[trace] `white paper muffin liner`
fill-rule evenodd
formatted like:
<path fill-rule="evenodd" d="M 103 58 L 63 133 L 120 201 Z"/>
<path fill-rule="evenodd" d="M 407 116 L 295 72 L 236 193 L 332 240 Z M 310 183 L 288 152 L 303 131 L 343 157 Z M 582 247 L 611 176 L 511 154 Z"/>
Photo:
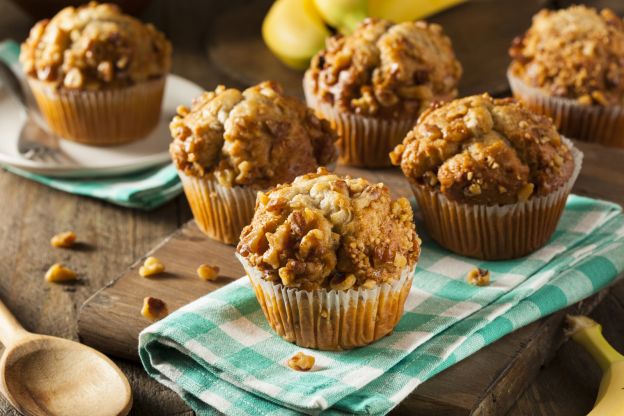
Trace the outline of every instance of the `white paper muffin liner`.
<path fill-rule="evenodd" d="M 568 137 L 584 141 L 593 142 L 612 147 L 624 147 L 624 107 L 616 106 L 582 105 L 573 99 L 550 96 L 539 89 L 528 85 L 509 71 L 507 76 L 513 95 L 533 111 L 551 117 L 559 132 Z"/>
<path fill-rule="evenodd" d="M 460 255 L 486 260 L 497 260 L 510 259 L 524 256 L 544 246 L 555 230 L 564 208 L 569 194 L 581 170 L 583 157 L 582 152 L 575 148 L 570 140 L 562 138 L 564 142 L 571 150 L 574 161 L 574 170 L 569 180 L 555 191 L 547 195 L 532 198 L 527 201 L 499 206 L 492 206 L 458 203 L 450 200 L 442 193 L 412 183 L 412 188 L 421 211 L 428 234 L 438 243 L 445 248 Z"/>
<path fill-rule="evenodd" d="M 194 177 L 178 171 L 187 198 L 197 225 L 205 234 L 214 239 L 229 244 L 237 244 L 243 227 L 250 223 L 254 213 L 257 191 L 249 187 L 244 186 L 226 187 L 222 185 L 213 177 Z"/>
<path fill-rule="evenodd" d="M 122 144 L 146 137 L 157 125 L 160 117 L 166 77 L 138 83 L 131 86 L 106 90 L 84 91 L 71 91 L 59 89 L 54 85 L 28 77 L 28 82 L 42 115 L 50 129 L 59 136 L 65 139 L 95 146 L 106 146 Z"/>
<path fill-rule="evenodd" d="M 390 283 L 385 283 L 370 289 L 360 288 L 343 291 L 321 289 L 312 291 L 284 287 L 281 283 L 276 284 L 263 279 L 261 272 L 249 264 L 247 260 L 237 253 L 237 257 L 245 269 L 266 318 L 273 330 L 284 339 L 301 347 L 323 350 L 345 350 L 367 345 L 391 333 L 403 314 L 404 304 L 411 288 L 415 267 L 406 267 L 398 279 Z"/>
<path fill-rule="evenodd" d="M 405 136 L 414 126 L 418 118 L 414 117 L 402 119 L 388 119 L 368 117 L 352 113 L 343 112 L 335 109 L 331 105 L 319 102 L 314 95 L 311 88 L 311 83 L 306 72 L 304 79 L 304 92 L 307 104 L 310 108 L 314 109 L 318 116 L 327 120 L 338 134 L 340 138 L 338 142 L 339 156 L 339 163 L 345 165 L 375 168 L 392 166 L 388 155 L 396 146 L 402 142 Z"/>

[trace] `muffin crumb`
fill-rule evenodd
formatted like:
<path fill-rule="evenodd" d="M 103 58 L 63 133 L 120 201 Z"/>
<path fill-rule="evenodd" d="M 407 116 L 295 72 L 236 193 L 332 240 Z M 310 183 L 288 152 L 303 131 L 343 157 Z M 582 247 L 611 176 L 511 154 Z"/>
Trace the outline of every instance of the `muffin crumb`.
<path fill-rule="evenodd" d="M 523 80 L 526 84 L 540 89 L 550 95 L 572 99 L 576 99 L 579 104 L 604 106 L 615 105 L 621 106 L 624 102 L 624 22 L 611 9 L 598 10 L 581 5 L 559 10 L 542 10 L 533 17 L 532 25 L 524 35 L 514 39 L 509 51 L 513 61 L 510 67 L 511 74 Z"/>
<path fill-rule="evenodd" d="M 306 372 L 313 368 L 315 361 L 315 356 L 307 355 L 302 352 L 299 352 L 288 360 L 288 366 L 294 370 Z"/>
<path fill-rule="evenodd" d="M 389 283 L 400 278 L 405 269 L 415 265 L 420 253 L 420 240 L 416 234 L 412 209 L 406 198 L 392 199 L 388 188 L 382 184 L 372 184 L 361 178 L 344 177 L 330 173 L 322 168 L 315 173 L 299 176 L 292 183 L 280 185 L 258 197 L 255 214 L 250 224 L 243 229 L 237 251 L 251 265 L 260 269 L 265 280 L 305 290 L 313 290 L 321 288 L 344 291 L 361 287 L 371 288 L 378 284 Z"/>
<path fill-rule="evenodd" d="M 149 296 L 144 298 L 142 309 L 140 314 L 152 322 L 159 320 L 165 317 L 169 314 L 167 306 L 165 302 L 158 298 L 153 297 Z"/>
<path fill-rule="evenodd" d="M 45 280 L 49 282 L 56 283 L 60 283 L 73 281 L 77 280 L 77 276 L 75 272 L 60 263 L 56 263 L 49 268 L 45 275 Z"/>
<path fill-rule="evenodd" d="M 495 99 L 485 94 L 466 97 L 432 107 L 423 113 L 416 125 L 403 141 L 391 154 L 391 160 L 400 166 L 412 185 L 439 191 L 450 200 L 461 203 L 492 205 L 503 205 L 526 201 L 536 196 L 547 195 L 565 184 L 574 171 L 574 160 L 571 152 L 548 117 L 535 114 L 513 99 Z"/>
<path fill-rule="evenodd" d="M 328 165 L 336 159 L 335 142 L 338 138 L 327 121 L 319 119 L 304 103 L 293 97 L 286 96 L 278 83 L 267 81 L 241 91 L 219 85 L 214 91 L 205 92 L 194 100 L 191 108 L 180 106 L 169 127 L 173 140 L 170 146 L 170 152 L 177 169 L 188 176 L 203 177 L 215 177 L 224 187 L 251 186 L 255 189 L 265 189 L 280 183 L 290 182 L 297 175 L 313 171 L 318 167 Z"/>
<path fill-rule="evenodd" d="M 163 76 L 168 72 L 170 65 L 171 46 L 163 34 L 157 30 L 150 24 L 144 24 L 136 18 L 122 13 L 118 6 L 111 4 L 101 4 L 91 2 L 79 7 L 66 7 L 50 19 L 44 19 L 35 24 L 21 48 L 20 59 L 26 74 L 41 81 L 54 84 L 60 88 L 71 90 L 83 89 L 90 90 L 115 88 L 134 84 Z"/>
<path fill-rule="evenodd" d="M 77 238 L 76 234 L 72 231 L 68 231 L 57 234 L 53 236 L 50 242 L 53 247 L 58 248 L 69 248 L 73 247 L 75 243 Z"/>
<path fill-rule="evenodd" d="M 197 270 L 197 274 L 200 279 L 207 281 L 213 281 L 217 279 L 219 275 L 220 268 L 216 266 L 212 266 L 207 264 L 201 264 Z"/>
<path fill-rule="evenodd" d="M 139 274 L 143 277 L 149 277 L 163 273 L 165 270 L 165 266 L 158 258 L 149 256 L 145 261 L 143 265 L 139 269 Z"/>
<path fill-rule="evenodd" d="M 445 35 L 441 26 L 423 21 L 397 23 L 369 17 L 361 23 L 350 36 L 338 35 L 327 39 L 326 48 L 315 56 L 305 76 L 306 89 L 319 100 L 329 104 L 341 111 L 376 117 L 401 118 L 415 117 L 433 101 L 441 99 L 453 99 L 457 94 L 457 87 L 462 69 L 453 51 L 450 39 Z"/>
<path fill-rule="evenodd" d="M 475 268 L 469 272 L 466 279 L 469 284 L 477 286 L 488 286 L 490 283 L 490 274 L 489 270 L 480 268 Z"/>

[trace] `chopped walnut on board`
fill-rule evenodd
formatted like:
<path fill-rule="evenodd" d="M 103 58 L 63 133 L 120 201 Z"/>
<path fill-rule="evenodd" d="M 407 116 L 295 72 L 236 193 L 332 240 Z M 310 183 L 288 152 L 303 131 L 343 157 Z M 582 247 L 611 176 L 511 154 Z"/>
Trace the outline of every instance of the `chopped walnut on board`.
<path fill-rule="evenodd" d="M 160 299 L 153 297 L 145 297 L 143 302 L 143 306 L 141 310 L 141 315 L 153 322 L 162 319 L 168 315 L 168 308 L 165 302 Z"/>

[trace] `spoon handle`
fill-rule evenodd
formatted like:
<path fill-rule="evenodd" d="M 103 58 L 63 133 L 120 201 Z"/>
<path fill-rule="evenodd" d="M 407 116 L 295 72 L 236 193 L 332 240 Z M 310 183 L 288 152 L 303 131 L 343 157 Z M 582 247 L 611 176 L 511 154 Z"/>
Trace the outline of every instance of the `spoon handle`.
<path fill-rule="evenodd" d="M 6 348 L 12 345 L 28 333 L 16 319 L 2 301 L 0 301 L 0 341 Z"/>

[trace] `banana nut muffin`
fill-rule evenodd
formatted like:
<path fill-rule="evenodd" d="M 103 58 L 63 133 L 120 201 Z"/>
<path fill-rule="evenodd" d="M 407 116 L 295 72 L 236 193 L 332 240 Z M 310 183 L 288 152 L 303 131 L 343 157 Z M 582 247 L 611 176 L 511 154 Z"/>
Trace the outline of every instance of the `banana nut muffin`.
<path fill-rule="evenodd" d="M 178 170 L 190 176 L 201 177 L 212 175 L 224 186 L 251 186 L 257 189 L 264 189 L 279 183 L 288 182 L 298 175 L 315 171 L 317 167 L 332 163 L 336 156 L 335 144 L 336 136 L 326 121 L 319 120 L 304 104 L 295 98 L 284 95 L 280 86 L 273 82 L 264 82 L 243 91 L 218 86 L 215 91 L 205 92 L 193 102 L 191 108 L 180 106 L 169 128 L 174 139 L 170 147 L 170 152 Z"/>
<path fill-rule="evenodd" d="M 449 103 L 435 105 L 422 114 L 417 124 L 404 140 L 390 155 L 394 164 L 400 166 L 411 183 L 441 192 L 451 201 L 471 204 L 502 205 L 525 201 L 534 196 L 546 195 L 556 190 L 569 180 L 574 168 L 574 161 L 570 150 L 562 140 L 549 118 L 533 113 L 512 99 L 495 99 L 485 94 L 458 99 Z"/>
<path fill-rule="evenodd" d="M 418 259 L 420 251 L 420 243 L 412 218 L 412 210 L 407 198 L 393 200 L 387 187 L 382 184 L 372 184 L 361 178 L 342 177 L 329 173 L 321 167 L 317 172 L 297 177 L 291 184 L 281 185 L 264 194 L 259 194 L 253 221 L 243 230 L 237 250 L 251 265 L 261 271 L 265 280 L 304 290 L 329 289 L 345 290 L 358 287 L 369 288 L 398 279 L 406 267 L 412 268 Z"/>
<path fill-rule="evenodd" d="M 100 4 L 92 2 L 80 7 L 66 7 L 51 19 L 42 20 L 33 27 L 28 38 L 22 45 L 20 60 L 27 75 L 39 80 L 56 84 L 59 88 L 95 90 L 126 86 L 164 76 L 168 73 L 170 65 L 171 46 L 163 34 L 157 30 L 150 24 L 144 24 L 138 20 L 122 13 L 118 7 L 112 4 Z"/>
<path fill-rule="evenodd" d="M 594 9 L 583 6 L 573 6 L 566 9 L 555 11 L 543 10 L 534 16 L 532 26 L 524 35 L 515 39 L 509 51 L 513 61 L 510 68 L 511 74 L 521 79 L 530 86 L 538 88 L 552 96 L 576 99 L 580 104 L 609 105 L 624 105 L 624 25 L 621 19 L 608 8 L 598 12 Z"/>
<path fill-rule="evenodd" d="M 342 111 L 377 117 L 416 117 L 432 100 L 444 98 L 449 99 L 457 96 L 457 85 L 462 72 L 461 66 L 455 57 L 450 40 L 444 33 L 441 26 L 420 21 L 395 24 L 389 21 L 369 18 L 363 21 L 350 36 L 337 35 L 327 40 L 326 48 L 315 56 L 306 75 L 312 85 L 312 92 L 317 100 L 328 103 Z"/>

